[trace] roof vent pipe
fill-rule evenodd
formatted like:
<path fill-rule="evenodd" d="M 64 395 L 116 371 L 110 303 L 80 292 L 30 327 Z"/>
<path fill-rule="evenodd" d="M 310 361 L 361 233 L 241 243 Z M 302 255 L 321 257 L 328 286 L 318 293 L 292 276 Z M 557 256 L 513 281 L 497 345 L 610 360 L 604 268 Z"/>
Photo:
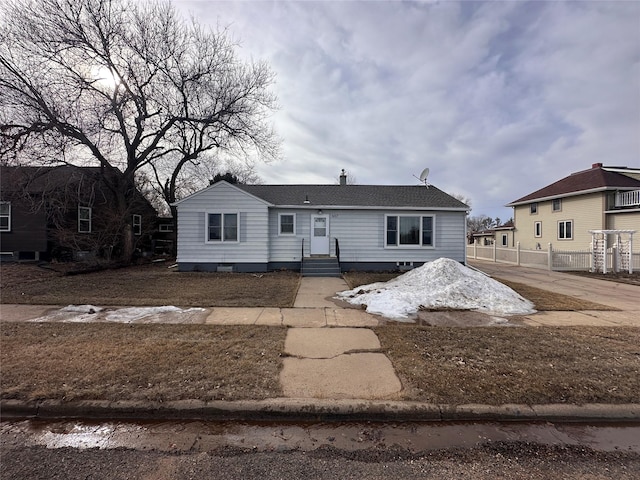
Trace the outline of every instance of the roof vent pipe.
<path fill-rule="evenodd" d="M 345 169 L 342 169 L 340 177 L 340 186 L 345 186 L 347 183 L 347 178 L 346 174 Z"/>

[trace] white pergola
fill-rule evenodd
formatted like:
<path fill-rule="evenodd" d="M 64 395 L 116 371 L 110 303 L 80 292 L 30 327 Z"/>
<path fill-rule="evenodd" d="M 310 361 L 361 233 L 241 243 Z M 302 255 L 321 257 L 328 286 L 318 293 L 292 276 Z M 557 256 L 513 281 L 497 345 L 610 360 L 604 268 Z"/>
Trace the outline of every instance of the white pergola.
<path fill-rule="evenodd" d="M 608 270 L 607 260 L 608 240 L 608 235 L 615 235 L 615 242 L 612 243 L 613 251 L 612 264 L 611 266 L 614 272 L 618 272 L 627 270 L 630 274 L 633 273 L 633 234 L 637 232 L 634 230 L 590 230 L 592 237 L 592 254 L 591 271 L 606 274 Z M 624 241 L 623 236 L 628 235 L 628 241 Z"/>

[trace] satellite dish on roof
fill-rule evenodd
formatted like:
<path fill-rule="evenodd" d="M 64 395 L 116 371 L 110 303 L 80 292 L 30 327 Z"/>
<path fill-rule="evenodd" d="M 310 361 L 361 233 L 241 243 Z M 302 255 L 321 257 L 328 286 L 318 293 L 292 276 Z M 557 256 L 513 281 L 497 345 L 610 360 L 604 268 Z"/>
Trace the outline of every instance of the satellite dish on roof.
<path fill-rule="evenodd" d="M 428 189 L 428 181 L 427 181 L 429 173 L 429 168 L 425 168 L 422 172 L 419 177 L 417 177 L 414 175 L 415 178 L 418 178 Z"/>

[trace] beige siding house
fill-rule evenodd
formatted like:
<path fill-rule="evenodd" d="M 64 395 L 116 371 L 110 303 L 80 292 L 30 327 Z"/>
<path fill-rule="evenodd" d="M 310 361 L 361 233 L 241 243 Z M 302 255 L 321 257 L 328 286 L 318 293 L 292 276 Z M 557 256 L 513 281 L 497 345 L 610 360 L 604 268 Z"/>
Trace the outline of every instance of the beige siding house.
<path fill-rule="evenodd" d="M 515 230 L 513 222 L 509 221 L 494 228 L 489 229 L 477 232 L 471 234 L 474 243 L 480 246 L 490 246 L 495 244 L 498 247 L 514 247 L 515 243 L 514 230 Z"/>
<path fill-rule="evenodd" d="M 554 183 L 512 202 L 506 205 L 513 207 L 514 231 L 514 242 L 520 242 L 521 249 L 546 249 L 550 242 L 556 250 L 588 250 L 591 244 L 591 230 L 623 229 L 640 231 L 640 169 L 621 167 L 607 167 L 597 162 L 590 169 L 574 173 Z"/>

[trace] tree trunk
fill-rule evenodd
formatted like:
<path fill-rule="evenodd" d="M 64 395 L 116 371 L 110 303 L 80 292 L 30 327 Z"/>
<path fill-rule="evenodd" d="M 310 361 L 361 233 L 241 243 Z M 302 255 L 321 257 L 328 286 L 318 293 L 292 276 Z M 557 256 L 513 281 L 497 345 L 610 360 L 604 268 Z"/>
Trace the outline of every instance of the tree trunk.
<path fill-rule="evenodd" d="M 172 238 L 173 242 L 172 247 L 172 255 L 177 258 L 177 251 L 178 229 L 178 212 L 175 206 L 171 205 L 170 207 L 173 223 L 173 229 Z"/>

